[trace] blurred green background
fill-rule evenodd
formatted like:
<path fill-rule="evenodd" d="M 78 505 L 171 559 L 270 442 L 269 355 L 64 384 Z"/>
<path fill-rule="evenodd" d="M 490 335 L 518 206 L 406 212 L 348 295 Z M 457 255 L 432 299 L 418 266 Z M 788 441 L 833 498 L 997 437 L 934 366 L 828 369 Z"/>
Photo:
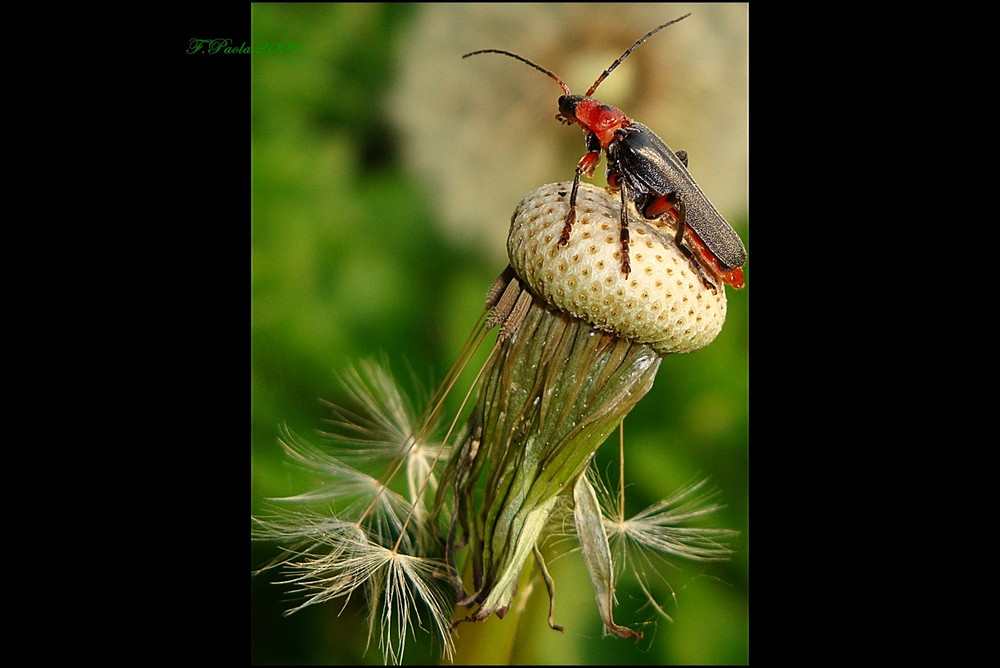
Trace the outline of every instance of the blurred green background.
<path fill-rule="evenodd" d="M 404 385 L 430 390 L 442 378 L 480 312 L 485 291 L 506 264 L 504 243 L 512 210 L 525 193 L 543 183 L 569 179 L 584 149 L 581 132 L 553 122 L 559 89 L 552 81 L 520 63 L 490 55 L 462 61 L 462 53 L 481 48 L 509 48 L 553 70 L 580 94 L 614 58 L 648 29 L 691 10 L 694 15 L 647 42 L 602 84 L 597 96 L 654 129 L 673 149 L 687 149 L 695 178 L 749 245 L 747 218 L 747 5 L 252 4 L 253 43 L 289 42 L 286 52 L 252 56 L 252 451 L 251 512 L 259 513 L 267 499 L 305 491 L 310 481 L 285 460 L 276 439 L 280 422 L 311 439 L 327 414 L 319 400 L 346 401 L 335 375 L 363 358 L 385 358 Z M 626 477 L 631 513 L 665 497 L 695 477 L 709 477 L 726 505 L 715 524 L 740 531 L 730 562 L 701 564 L 673 560 L 663 571 L 672 589 L 656 591 L 674 621 L 658 619 L 635 589 L 619 589 L 616 622 L 641 627 L 647 636 L 638 643 L 605 636 L 582 559 L 574 553 L 549 565 L 557 587 L 556 621 L 568 629 L 561 635 L 547 628 L 544 587 L 536 587 L 521 629 L 514 661 L 539 664 L 739 664 L 748 663 L 748 297 L 754 286 L 750 261 L 745 291 L 730 291 L 728 320 L 718 339 L 700 352 L 665 359 L 653 388 L 626 420 Z M 297 600 L 271 573 L 252 578 L 251 658 L 254 664 L 381 664 L 378 647 L 367 648 L 363 602 L 314 606 L 286 618 L 281 613 Z M 437 647 L 421 636 L 407 644 L 406 663 L 435 663 Z M 279 552 L 273 544 L 252 544 L 250 568 L 255 569 Z M 618 445 L 614 439 L 599 451 L 599 466 L 614 470 Z M 487 635 L 505 621 L 493 618 L 476 630 Z"/>

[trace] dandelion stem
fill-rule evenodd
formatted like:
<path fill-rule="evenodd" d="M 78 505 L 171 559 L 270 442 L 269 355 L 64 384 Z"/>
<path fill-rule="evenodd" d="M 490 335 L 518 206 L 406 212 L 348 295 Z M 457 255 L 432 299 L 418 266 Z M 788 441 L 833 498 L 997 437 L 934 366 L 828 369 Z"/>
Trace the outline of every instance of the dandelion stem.
<path fill-rule="evenodd" d="M 473 623 L 470 616 L 463 613 L 461 608 L 456 608 L 456 613 L 453 637 L 454 643 L 453 661 L 455 665 L 514 665 L 518 664 L 517 653 L 522 641 L 522 633 L 527 633 L 526 626 L 535 624 L 538 620 L 525 612 L 533 607 L 535 595 L 544 595 L 545 589 L 540 587 L 537 592 L 531 587 L 536 565 L 533 559 L 528 561 L 519 579 L 519 588 L 521 592 L 518 602 L 509 609 L 502 620 L 497 619 L 490 623 Z M 468 563 L 465 570 L 471 570 L 471 563 Z"/>
<path fill-rule="evenodd" d="M 619 516 L 618 518 L 621 523 L 625 518 L 625 497 L 624 466 L 624 420 L 622 420 L 619 426 Z"/>

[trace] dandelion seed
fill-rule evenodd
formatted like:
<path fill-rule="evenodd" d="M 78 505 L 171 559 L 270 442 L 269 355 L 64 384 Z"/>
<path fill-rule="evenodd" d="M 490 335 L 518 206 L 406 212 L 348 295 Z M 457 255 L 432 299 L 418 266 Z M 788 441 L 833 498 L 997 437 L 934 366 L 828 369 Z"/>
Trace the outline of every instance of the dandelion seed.
<path fill-rule="evenodd" d="M 286 512 L 269 519 L 256 518 L 255 538 L 262 540 L 292 541 L 283 554 L 265 568 L 283 567 L 288 576 L 281 583 L 297 585 L 294 592 L 309 595 L 301 604 L 286 611 L 286 615 L 315 604 L 341 597 L 348 597 L 365 582 L 364 572 L 353 567 L 359 553 L 363 553 L 370 545 L 367 534 L 357 524 L 310 512 Z"/>
<path fill-rule="evenodd" d="M 375 602 L 372 606 L 369 620 L 370 636 L 377 630 L 379 634 L 379 646 L 387 663 L 402 663 L 407 633 L 414 635 L 417 628 L 433 632 L 443 640 L 443 656 L 450 661 L 453 651 L 453 643 L 450 630 L 450 615 L 453 602 L 453 591 L 444 589 L 444 566 L 442 562 L 385 550 L 376 555 L 382 560 L 378 577 L 372 581 L 372 595 Z M 424 624 L 421 610 L 426 612 L 428 623 Z"/>
<path fill-rule="evenodd" d="M 605 521 L 610 535 L 624 537 L 636 544 L 655 551 L 695 560 L 713 560 L 729 558 L 731 551 L 724 541 L 733 537 L 736 533 L 731 530 L 689 526 L 687 524 L 704 518 L 722 509 L 714 500 L 718 498 L 718 491 L 703 489 L 709 481 L 704 480 L 690 484 L 671 497 L 657 502 L 625 521 Z"/>
<path fill-rule="evenodd" d="M 738 533 L 727 529 L 692 526 L 688 524 L 707 517 L 723 508 L 714 501 L 718 496 L 717 492 L 706 488 L 707 480 L 692 482 L 670 497 L 652 505 L 628 519 L 623 516 L 624 496 L 621 489 L 616 499 L 595 474 L 592 478 L 604 518 L 603 522 L 612 554 L 616 581 L 628 572 L 638 584 L 646 596 L 649 604 L 666 620 L 672 619 L 656 600 L 652 592 L 651 580 L 656 579 L 674 596 L 674 592 L 661 572 L 667 556 L 672 556 L 701 561 L 725 559 L 732 553 L 726 543 Z"/>
<path fill-rule="evenodd" d="M 362 461 L 368 464 L 405 461 L 406 489 L 411 493 L 410 502 L 416 505 L 417 499 L 413 496 L 422 489 L 434 493 L 437 482 L 433 474 L 434 466 L 448 457 L 449 450 L 445 445 L 425 440 L 434 428 L 434 420 L 421 423 L 392 375 L 384 365 L 368 360 L 347 371 L 341 378 L 342 385 L 359 409 L 352 410 L 327 402 L 334 416 L 328 423 L 340 430 L 322 433 L 336 445 L 336 457 L 348 461 Z"/>
<path fill-rule="evenodd" d="M 273 517 L 255 518 L 254 539 L 282 541 L 286 550 L 261 570 L 282 567 L 286 576 L 281 582 L 304 599 L 285 613 L 290 614 L 312 605 L 342 599 L 345 606 L 359 589 L 363 591 L 370 609 L 369 641 L 378 634 L 378 644 L 386 662 L 402 662 L 406 639 L 419 629 L 435 633 L 442 639 L 444 656 L 450 657 L 453 650 L 450 627 L 453 592 L 448 591 L 447 566 L 433 556 L 434 538 L 426 523 L 425 493 L 434 487 L 433 467 L 446 451 L 444 445 L 428 445 L 420 439 L 429 432 L 432 418 L 417 421 L 390 374 L 377 364 L 365 363 L 345 376 L 345 384 L 358 409 L 350 411 L 334 407 L 334 424 L 346 433 L 326 435 L 338 442 L 322 449 L 304 440 L 284 425 L 278 440 L 290 458 L 318 478 L 317 485 L 309 491 L 281 499 Z M 347 463 L 391 462 L 380 480 Z M 404 463 L 408 499 L 387 486 Z"/>
<path fill-rule="evenodd" d="M 301 464 L 309 471 L 321 479 L 320 484 L 308 492 L 275 500 L 283 503 L 298 504 L 312 504 L 323 503 L 332 504 L 338 520 L 351 520 L 366 527 L 383 542 L 395 540 L 404 535 L 406 541 L 412 540 L 403 528 L 413 503 L 389 488 L 381 481 L 345 463 L 340 459 L 314 446 L 283 425 L 279 441 L 291 458 Z"/>
<path fill-rule="evenodd" d="M 344 598 L 344 606 L 358 589 L 364 590 L 370 608 L 369 637 L 379 635 L 379 648 L 387 662 L 398 663 L 402 661 L 407 634 L 413 635 L 417 628 L 435 633 L 442 640 L 444 656 L 450 659 L 453 649 L 449 625 L 453 594 L 444 577 L 446 569 L 443 561 L 404 554 L 397 549 L 375 543 L 357 524 L 313 513 L 299 512 L 284 514 L 271 519 L 256 519 L 255 537 L 259 539 L 293 541 L 293 546 L 266 568 L 283 567 L 287 575 L 280 583 L 293 586 L 292 593 L 303 595 L 305 600 L 285 613 L 291 614 L 309 606 Z"/>

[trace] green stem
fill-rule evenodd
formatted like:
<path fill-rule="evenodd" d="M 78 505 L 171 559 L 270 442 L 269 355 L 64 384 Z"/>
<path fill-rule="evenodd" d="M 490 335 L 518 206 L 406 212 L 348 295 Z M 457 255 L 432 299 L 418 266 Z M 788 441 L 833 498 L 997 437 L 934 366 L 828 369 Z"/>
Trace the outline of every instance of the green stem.
<path fill-rule="evenodd" d="M 514 602 L 503 619 L 493 616 L 482 622 L 465 621 L 458 623 L 453 632 L 454 649 L 453 664 L 458 665 L 510 665 L 517 651 L 519 634 L 523 623 L 538 622 L 522 615 L 528 606 L 529 598 L 539 595 L 547 595 L 545 586 L 533 588 L 530 596 L 516 597 Z M 525 564 L 519 580 L 519 588 L 527 587 L 535 573 L 536 566 L 533 560 Z M 471 614 L 471 610 L 460 608 L 455 612 L 455 621 L 464 620 Z M 448 661 L 442 661 L 442 665 L 449 665 Z"/>

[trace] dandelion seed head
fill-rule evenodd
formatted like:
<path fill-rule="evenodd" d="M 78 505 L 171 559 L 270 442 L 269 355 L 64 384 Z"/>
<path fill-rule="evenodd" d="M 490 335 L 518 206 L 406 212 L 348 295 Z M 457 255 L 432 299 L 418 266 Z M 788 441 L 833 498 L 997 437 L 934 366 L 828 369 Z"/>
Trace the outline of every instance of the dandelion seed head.
<path fill-rule="evenodd" d="M 633 212 L 630 227 L 643 230 L 657 249 L 656 253 L 637 253 L 631 260 L 632 271 L 627 282 L 621 274 L 620 245 L 616 234 L 598 243 L 572 231 L 567 246 L 557 249 L 554 244 L 535 246 L 524 242 L 530 235 L 542 234 L 559 235 L 565 222 L 565 193 L 571 186 L 570 181 L 541 186 L 525 196 L 515 211 L 508 240 L 508 251 L 511 265 L 539 296 L 560 309 L 599 328 L 629 340 L 648 344 L 661 354 L 693 352 L 711 343 L 721 331 L 727 312 L 726 291 L 721 283 L 716 295 L 698 279 L 670 281 L 665 280 L 669 274 L 692 277 L 690 263 L 675 244 L 672 233 L 657 229 L 655 221 L 648 224 Z M 620 217 L 620 200 L 605 189 L 581 182 L 578 194 L 578 218 L 576 226 L 582 227 L 598 216 Z M 582 258 L 562 272 L 553 269 L 575 254 Z M 539 203 L 561 203 L 550 211 Z M 597 252 L 587 251 L 596 246 Z"/>

